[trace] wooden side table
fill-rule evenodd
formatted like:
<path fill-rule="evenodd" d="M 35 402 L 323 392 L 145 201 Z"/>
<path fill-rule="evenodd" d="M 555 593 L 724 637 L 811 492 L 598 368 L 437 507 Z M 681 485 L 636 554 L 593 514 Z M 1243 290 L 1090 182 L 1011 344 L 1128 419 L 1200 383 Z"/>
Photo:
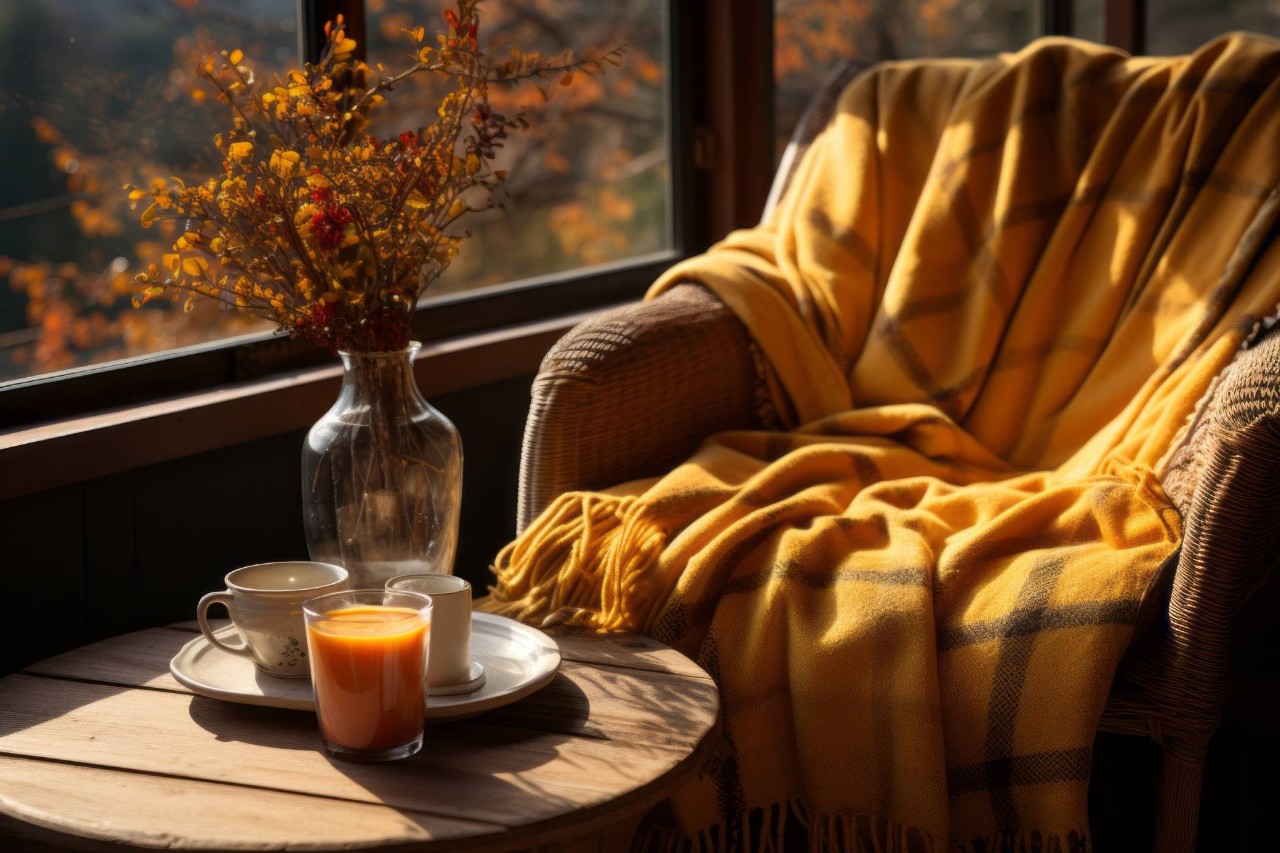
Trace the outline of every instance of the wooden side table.
<path fill-rule="evenodd" d="M 326 759 L 313 713 L 234 704 L 192 695 L 169 676 L 168 661 L 194 633 L 191 622 L 123 635 L 55 657 L 0 680 L 0 837 L 0 849 L 11 850 L 25 841 L 36 849 L 178 848 L 183 849 L 342 849 L 405 844 L 414 849 L 510 850 L 567 841 L 580 845 L 628 819 L 634 820 L 673 791 L 700 763 L 719 710 L 716 687 L 704 671 L 674 650 L 639 635 L 557 635 L 563 666 L 551 684 L 523 700 L 472 719 L 429 727 L 423 752 L 409 760 L 381 765 L 352 764 Z"/>

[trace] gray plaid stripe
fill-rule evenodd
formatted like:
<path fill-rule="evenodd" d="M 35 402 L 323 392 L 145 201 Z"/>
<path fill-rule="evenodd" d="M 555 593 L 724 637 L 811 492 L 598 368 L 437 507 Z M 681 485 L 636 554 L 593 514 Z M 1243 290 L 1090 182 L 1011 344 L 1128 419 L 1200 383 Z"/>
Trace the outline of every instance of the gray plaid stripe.
<path fill-rule="evenodd" d="M 1144 206 L 1163 204 L 1174 192 L 1176 187 L 1172 185 L 1153 187 L 1129 187 L 1116 185 L 1109 182 L 1078 187 L 1071 200 L 1073 206 L 1091 205 L 1104 200 L 1126 205 Z"/>
<path fill-rule="evenodd" d="M 883 474 L 873 460 L 868 456 L 862 453 L 855 453 L 852 457 L 855 472 L 863 487 L 883 480 Z"/>
<path fill-rule="evenodd" d="M 756 591 L 772 580 L 794 581 L 812 589 L 828 589 L 838 583 L 849 582 L 862 582 L 882 585 L 905 586 L 927 586 L 931 575 L 926 568 L 906 568 L 879 570 L 856 569 L 816 570 L 806 569 L 795 563 L 787 563 L 734 579 L 726 585 L 723 595 L 743 594 Z"/>
<path fill-rule="evenodd" d="M 876 786 L 880 809 L 893 814 L 895 802 L 895 762 L 889 760 L 893 744 L 902 729 L 894 724 L 900 717 L 898 703 L 888 700 L 888 691 L 881 691 L 878 701 L 871 702 L 869 720 L 875 743 L 884 745 L 882 754 L 876 756 L 874 763 L 876 771 Z M 901 677 L 900 666 L 900 650 L 910 645 L 912 636 L 917 634 L 912 625 L 900 618 L 879 619 L 867 638 L 871 648 L 868 674 L 874 684 L 892 684 Z"/>
<path fill-rule="evenodd" d="M 733 545 L 719 562 L 719 566 L 726 566 L 731 570 L 738 565 L 755 549 L 776 532 L 775 528 L 782 514 L 777 508 L 766 512 L 757 529 Z M 701 599 L 683 607 L 683 621 L 681 637 L 693 632 L 709 631 L 710 626 L 721 596 L 709 592 Z"/>
<path fill-rule="evenodd" d="M 1273 187 L 1255 182 L 1243 177 L 1214 172 L 1205 179 L 1205 186 L 1233 195 L 1264 199 L 1273 191 Z"/>
<path fill-rule="evenodd" d="M 1003 308 L 1012 305 L 1011 287 L 1004 277 L 1001 269 L 990 251 L 989 241 L 998 224 L 994 223 L 984 228 L 983 222 L 985 218 L 979 216 L 968 191 L 968 185 L 962 182 L 953 190 L 947 211 L 958 230 L 970 262 L 970 267 L 965 276 L 971 280 L 975 279 L 987 287 Z"/>
<path fill-rule="evenodd" d="M 1013 751 L 1013 734 L 1027 668 L 1035 641 L 1048 600 L 1066 566 L 1066 559 L 1060 556 L 1040 560 L 1029 573 L 1018 594 L 1018 605 L 1014 611 L 1025 630 L 1002 639 L 994 668 L 994 680 L 989 702 L 985 752 L 987 764 L 1012 757 Z M 997 830 L 1012 830 L 1018 826 L 1017 808 L 1008 786 L 993 788 L 989 794 Z"/>
<path fill-rule="evenodd" d="M 948 769 L 948 788 L 951 795 L 981 792 L 991 788 L 1009 788 L 1013 786 L 1087 780 L 1090 774 L 1092 755 L 1091 746 L 1073 749 L 1050 751 L 1004 758 Z"/>
<path fill-rule="evenodd" d="M 1029 119 L 1055 114 L 1059 112 L 1062 99 L 1060 90 L 1055 89 L 1046 97 L 1030 104 L 1003 129 L 1001 135 L 996 138 L 975 144 L 941 166 L 936 173 L 937 180 L 944 184 L 953 177 L 956 171 L 970 161 L 987 154 L 1003 150 L 1012 129 L 1021 125 Z"/>
<path fill-rule="evenodd" d="M 904 323 L 919 317 L 929 316 L 952 311 L 961 306 L 966 302 L 971 292 L 967 287 L 953 292 L 924 297 L 914 300 L 901 307 L 896 316 L 897 322 Z"/>
<path fill-rule="evenodd" d="M 921 358 L 904 333 L 897 319 L 883 314 L 877 322 L 875 332 L 882 340 L 894 359 L 918 388 L 932 394 L 931 389 L 936 387 L 934 379 L 925 366 Z"/>
<path fill-rule="evenodd" d="M 1028 609 L 1021 608 L 1002 618 L 987 620 L 944 631 L 939 635 L 938 646 L 941 651 L 1007 638 L 1023 636 L 1049 630 L 1108 624 L 1134 624 L 1142 600 L 1134 598 L 1097 602 L 1083 602 L 1059 606 Z"/>
<path fill-rule="evenodd" d="M 859 232 L 855 230 L 834 224 L 825 210 L 815 206 L 806 213 L 809 221 L 819 233 L 829 235 L 839 246 L 850 254 L 868 271 L 875 275 L 878 271 L 878 259 L 875 251 Z"/>
<path fill-rule="evenodd" d="M 688 609 L 682 595 L 677 591 L 673 590 L 664 606 L 661 614 L 654 624 L 652 631 L 653 638 L 669 646 L 676 646 L 685 635 L 688 627 L 687 621 Z"/>

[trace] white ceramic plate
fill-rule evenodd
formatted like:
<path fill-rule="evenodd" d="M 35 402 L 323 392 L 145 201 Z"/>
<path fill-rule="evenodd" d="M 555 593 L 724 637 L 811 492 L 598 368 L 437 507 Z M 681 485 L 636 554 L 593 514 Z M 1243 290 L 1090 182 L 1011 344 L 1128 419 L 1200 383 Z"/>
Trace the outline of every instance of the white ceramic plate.
<path fill-rule="evenodd" d="M 427 722 L 442 722 L 467 718 L 521 699 L 549 683 L 559 669 L 561 659 L 557 644 L 543 632 L 506 618 L 482 612 L 472 612 L 472 660 L 483 665 L 484 683 L 472 693 L 428 696 Z M 262 675 L 248 657 L 232 654 L 214 646 L 201 635 L 188 642 L 170 662 L 170 671 L 177 681 L 197 694 L 219 700 L 300 710 L 315 710 L 310 678 L 291 679 Z M 229 625 L 217 632 L 220 638 L 225 634 L 234 642 L 235 629 Z"/>

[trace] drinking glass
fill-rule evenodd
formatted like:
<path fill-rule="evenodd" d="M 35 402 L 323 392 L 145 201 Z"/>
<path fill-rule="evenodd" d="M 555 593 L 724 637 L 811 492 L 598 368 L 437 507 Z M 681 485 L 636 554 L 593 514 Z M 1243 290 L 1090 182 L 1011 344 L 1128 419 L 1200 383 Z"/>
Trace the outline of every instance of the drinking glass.
<path fill-rule="evenodd" d="M 425 717 L 425 683 L 430 642 L 432 605 L 428 596 L 408 591 L 354 590 L 322 595 L 303 603 L 318 719 L 326 753 L 336 758 L 367 761 L 386 761 L 410 756 L 421 750 Z"/>

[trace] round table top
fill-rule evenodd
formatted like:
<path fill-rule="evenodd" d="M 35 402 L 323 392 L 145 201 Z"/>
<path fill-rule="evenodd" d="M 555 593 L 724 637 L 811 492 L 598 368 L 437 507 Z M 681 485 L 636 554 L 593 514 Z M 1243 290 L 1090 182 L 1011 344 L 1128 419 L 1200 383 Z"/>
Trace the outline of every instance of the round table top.
<path fill-rule="evenodd" d="M 410 759 L 384 764 L 355 764 L 325 758 L 314 713 L 225 702 L 191 694 L 169 675 L 169 661 L 196 632 L 192 622 L 118 636 L 33 665 L 0 682 L 0 834 L 79 846 L 208 849 L 346 848 L 411 844 L 416 848 L 509 850 L 580 837 L 642 813 L 674 790 L 698 765 L 718 712 L 718 692 L 706 673 L 682 655 L 642 635 L 555 634 L 563 664 L 552 682 L 531 696 L 468 720 L 428 726 L 424 750 Z"/>

